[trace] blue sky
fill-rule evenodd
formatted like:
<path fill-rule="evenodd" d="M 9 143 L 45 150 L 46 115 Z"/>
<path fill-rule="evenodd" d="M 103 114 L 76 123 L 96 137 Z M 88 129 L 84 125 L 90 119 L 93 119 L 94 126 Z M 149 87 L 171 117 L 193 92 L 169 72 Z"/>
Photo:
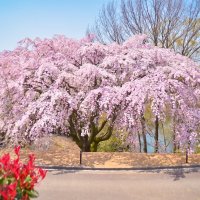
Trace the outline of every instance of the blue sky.
<path fill-rule="evenodd" d="M 18 41 L 26 37 L 34 38 L 39 37 L 43 38 L 46 37 L 51 37 L 55 34 L 63 34 L 71 38 L 80 38 L 84 36 L 88 24 L 92 25 L 97 15 L 103 4 L 108 2 L 111 0 L 0 0 L 0 51 L 5 50 L 11 50 L 16 47 Z"/>

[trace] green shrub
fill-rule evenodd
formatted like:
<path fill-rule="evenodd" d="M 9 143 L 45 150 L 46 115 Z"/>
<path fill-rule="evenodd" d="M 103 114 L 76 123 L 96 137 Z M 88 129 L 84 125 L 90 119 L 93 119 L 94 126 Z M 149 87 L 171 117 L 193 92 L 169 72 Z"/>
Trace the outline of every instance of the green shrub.
<path fill-rule="evenodd" d="M 128 148 L 125 142 L 115 134 L 113 134 L 110 138 L 109 140 L 104 141 L 100 143 L 99 143 L 97 152 L 113 152 L 128 151 Z"/>

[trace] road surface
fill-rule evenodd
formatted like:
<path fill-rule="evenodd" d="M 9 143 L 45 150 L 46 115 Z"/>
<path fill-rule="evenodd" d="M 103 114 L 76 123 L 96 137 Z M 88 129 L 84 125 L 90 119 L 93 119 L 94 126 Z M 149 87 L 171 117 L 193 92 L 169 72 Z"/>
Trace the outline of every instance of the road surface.
<path fill-rule="evenodd" d="M 120 171 L 55 171 L 49 172 L 45 180 L 39 185 L 37 189 L 39 192 L 40 196 L 37 200 L 200 200 L 200 170 L 196 169 L 184 171 L 182 168 L 178 170 L 160 171 Z"/>

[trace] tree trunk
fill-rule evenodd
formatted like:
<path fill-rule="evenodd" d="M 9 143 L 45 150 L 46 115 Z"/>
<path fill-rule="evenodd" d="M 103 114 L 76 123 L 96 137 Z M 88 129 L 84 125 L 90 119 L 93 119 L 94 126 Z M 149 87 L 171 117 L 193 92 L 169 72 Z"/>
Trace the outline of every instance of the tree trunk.
<path fill-rule="evenodd" d="M 83 142 L 82 145 L 82 151 L 85 152 L 90 152 L 90 144 L 88 140 L 88 135 L 86 135 L 82 137 Z"/>
<path fill-rule="evenodd" d="M 176 153 L 177 149 L 176 139 L 175 132 L 172 134 L 174 134 L 173 137 L 173 153 Z"/>
<path fill-rule="evenodd" d="M 144 144 L 143 148 L 143 152 L 146 153 L 147 153 L 147 143 L 146 134 L 144 133 L 142 133 L 143 139 L 143 146 Z"/>
<path fill-rule="evenodd" d="M 158 118 L 156 115 L 155 126 L 155 134 L 154 138 L 155 140 L 154 153 L 158 153 L 158 146 L 159 132 L 159 123 Z"/>
<path fill-rule="evenodd" d="M 141 140 L 140 133 L 138 131 L 138 135 L 139 147 L 139 151 L 141 154 Z"/>
<path fill-rule="evenodd" d="M 177 152 L 177 148 L 176 135 L 176 125 L 175 127 L 176 119 L 174 115 L 173 120 L 173 153 L 176 153 Z"/>
<path fill-rule="evenodd" d="M 145 123 L 145 119 L 143 113 L 141 116 L 142 133 L 143 141 L 143 152 L 146 153 L 147 153 L 147 141 L 146 136 Z"/>

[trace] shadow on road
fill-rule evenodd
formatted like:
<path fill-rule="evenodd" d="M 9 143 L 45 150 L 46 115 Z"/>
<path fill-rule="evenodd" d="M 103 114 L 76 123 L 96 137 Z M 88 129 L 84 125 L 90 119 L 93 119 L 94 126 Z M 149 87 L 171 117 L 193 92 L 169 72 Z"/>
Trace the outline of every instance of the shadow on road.
<path fill-rule="evenodd" d="M 182 168 L 178 168 L 176 169 L 168 169 L 166 170 L 160 169 L 147 171 L 145 170 L 139 172 L 143 173 L 141 172 L 150 173 L 163 173 L 168 175 L 173 178 L 174 181 L 177 181 L 181 179 L 186 178 L 186 174 L 194 173 L 196 172 L 200 172 L 200 168 L 192 168 L 188 169 Z"/>
<path fill-rule="evenodd" d="M 56 175 L 69 174 L 75 174 L 80 172 L 82 170 L 55 170 L 57 171 L 52 171 L 52 175 Z"/>
<path fill-rule="evenodd" d="M 152 169 L 134 170 L 135 169 L 129 170 L 97 170 L 93 169 L 91 170 L 87 170 L 87 174 L 88 172 L 89 174 L 92 172 L 94 173 L 92 174 L 97 173 L 98 175 L 99 171 L 104 172 L 109 174 L 112 171 L 117 172 L 117 174 L 129 173 L 130 171 L 130 174 L 134 172 L 135 173 L 141 173 L 147 174 L 147 173 L 151 174 L 153 173 L 162 174 L 160 173 L 168 175 L 172 178 L 173 178 L 173 181 L 178 181 L 187 177 L 185 176 L 188 174 L 200 172 L 200 167 L 195 167 L 193 168 L 183 168 L 165 169 Z M 52 175 L 72 174 L 74 174 L 79 173 L 83 171 L 83 169 L 72 169 L 68 170 L 59 169 L 51 171 L 52 173 Z"/>

